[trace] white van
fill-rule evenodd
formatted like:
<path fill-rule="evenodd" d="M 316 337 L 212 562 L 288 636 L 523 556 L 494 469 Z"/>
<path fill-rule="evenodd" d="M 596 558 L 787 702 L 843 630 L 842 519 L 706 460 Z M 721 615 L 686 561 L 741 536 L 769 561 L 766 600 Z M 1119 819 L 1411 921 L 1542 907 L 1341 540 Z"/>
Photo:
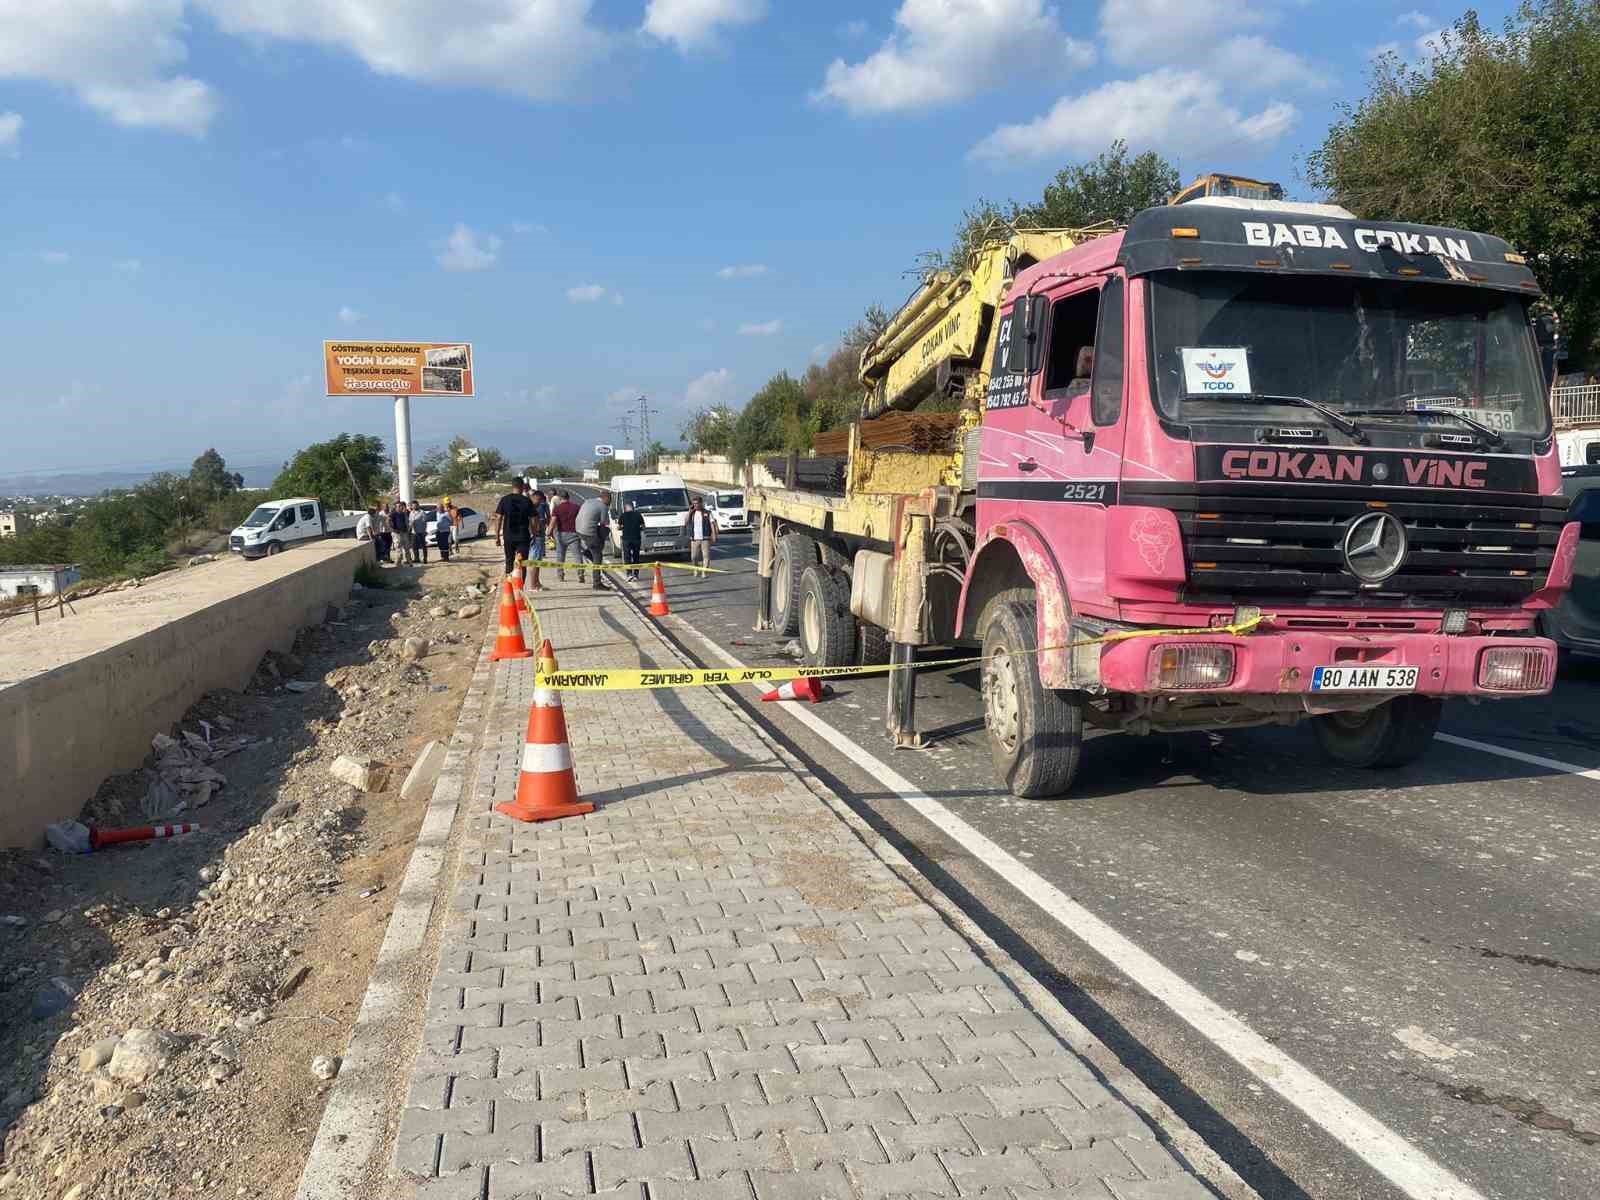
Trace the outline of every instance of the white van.
<path fill-rule="evenodd" d="M 738 490 L 716 490 L 704 492 L 705 503 L 715 518 L 719 533 L 738 532 L 748 532 L 749 526 L 743 492 Z"/>
<path fill-rule="evenodd" d="M 229 539 L 230 550 L 248 559 L 275 555 L 294 543 L 328 537 L 353 535 L 362 513 L 354 510 L 324 511 L 317 498 L 297 497 L 266 502 L 255 509 L 240 526 L 231 531 Z"/>
<path fill-rule="evenodd" d="M 689 549 L 687 534 L 684 527 L 690 508 L 689 492 L 682 478 L 676 475 L 656 474 L 652 475 L 616 475 L 607 485 L 612 493 L 612 520 L 613 542 L 619 558 L 621 554 L 621 528 L 617 519 L 628 503 L 633 503 L 645 522 L 641 553 L 647 559 L 673 554 L 687 554 Z"/>

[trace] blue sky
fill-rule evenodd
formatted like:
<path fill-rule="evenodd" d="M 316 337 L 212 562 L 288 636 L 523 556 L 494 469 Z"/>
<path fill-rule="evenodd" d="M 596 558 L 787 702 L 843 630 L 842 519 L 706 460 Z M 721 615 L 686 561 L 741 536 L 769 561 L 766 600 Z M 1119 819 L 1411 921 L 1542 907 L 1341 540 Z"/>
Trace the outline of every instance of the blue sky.
<path fill-rule="evenodd" d="M 13 354 L 0 384 L 0 474 L 182 464 L 213 444 L 234 464 L 276 464 L 302 444 L 345 430 L 393 436 L 389 401 L 324 399 L 319 353 L 325 337 L 474 341 L 479 397 L 412 402 L 418 448 L 460 432 L 523 459 L 565 456 L 604 440 L 633 397 L 648 394 L 670 434 L 697 404 L 742 401 L 777 369 L 801 370 L 873 301 L 895 307 L 910 290 L 916 253 L 947 244 L 959 212 L 980 197 L 1033 197 L 1062 164 L 1094 155 L 1116 136 L 1175 158 L 1186 177 L 1210 168 L 1263 173 L 1297 189 L 1295 159 L 1316 144 L 1340 101 L 1359 96 L 1375 47 L 1412 56 L 1461 10 L 1362 0 L 1335 5 L 1226 0 L 907 0 L 874 4 L 754 0 L 0 0 L 0 253 L 8 275 L 2 319 Z M 1502 2 L 1479 7 L 1491 25 L 1505 16 Z"/>

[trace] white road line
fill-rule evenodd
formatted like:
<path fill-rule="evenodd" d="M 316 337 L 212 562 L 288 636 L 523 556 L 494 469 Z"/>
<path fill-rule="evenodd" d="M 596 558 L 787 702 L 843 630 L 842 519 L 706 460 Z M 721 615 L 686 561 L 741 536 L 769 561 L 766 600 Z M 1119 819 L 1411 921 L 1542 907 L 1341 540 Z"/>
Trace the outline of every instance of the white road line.
<path fill-rule="evenodd" d="M 1437 740 L 1560 772 L 1600 782 L 1600 768 L 1586 768 L 1559 760 L 1532 754 L 1484 742 L 1443 733 L 1437 733 Z"/>
<path fill-rule="evenodd" d="M 743 556 L 743 561 L 759 564 L 759 559 L 755 557 L 749 556 Z"/>
<path fill-rule="evenodd" d="M 801 705 L 783 709 L 893 792 L 912 809 L 931 822 L 1055 920 L 1164 1004 L 1262 1083 L 1288 1101 L 1412 1200 L 1485 1200 L 1484 1196 L 1243 1022 L 899 774 Z M 726 667 L 744 667 L 743 663 L 680 618 L 674 623 Z"/>

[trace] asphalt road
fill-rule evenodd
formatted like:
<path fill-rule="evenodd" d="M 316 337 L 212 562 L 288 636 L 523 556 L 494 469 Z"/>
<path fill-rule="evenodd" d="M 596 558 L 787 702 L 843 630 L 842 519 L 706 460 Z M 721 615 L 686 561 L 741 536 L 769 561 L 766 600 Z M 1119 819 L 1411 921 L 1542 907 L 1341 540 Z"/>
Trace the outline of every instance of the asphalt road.
<path fill-rule="evenodd" d="M 1415 766 L 1372 774 L 1325 764 L 1306 728 L 1149 737 L 1094 733 L 1071 797 L 1021 802 L 993 785 L 973 668 L 919 671 L 917 719 L 929 749 L 893 751 L 884 735 L 885 687 L 881 678 L 844 681 L 811 713 L 877 758 L 1457 1177 L 1468 1190 L 1432 1192 L 1438 1200 L 1594 1200 L 1600 1186 L 1600 775 L 1584 776 L 1443 740 Z M 864 767 L 775 704 L 750 708 L 1043 982 L 1267 1200 L 1346 1200 L 1430 1194 L 1384 1177 L 1340 1138 L 1277 1095 L 1263 1071 L 1246 1070 L 1103 955 L 1104 945 L 1069 931 Z M 1455 738 L 1585 768 L 1600 768 L 1600 670 L 1566 669 L 1552 698 L 1450 707 L 1443 731 Z M 674 572 L 668 580 L 674 614 L 746 665 L 785 663 L 779 638 L 754 632 L 754 551 L 749 536 L 730 536 L 716 546 L 715 563 L 731 573 L 698 581 Z M 709 665 L 726 665 L 688 636 L 683 648 Z"/>

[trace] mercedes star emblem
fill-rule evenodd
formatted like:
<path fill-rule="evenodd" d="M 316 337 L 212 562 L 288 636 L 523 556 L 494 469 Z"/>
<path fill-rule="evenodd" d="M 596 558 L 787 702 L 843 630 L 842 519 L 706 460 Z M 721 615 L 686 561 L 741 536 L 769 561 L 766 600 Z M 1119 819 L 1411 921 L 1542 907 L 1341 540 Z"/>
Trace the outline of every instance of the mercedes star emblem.
<path fill-rule="evenodd" d="M 1344 558 L 1350 571 L 1365 583 L 1376 583 L 1394 574 L 1402 565 L 1408 545 L 1405 529 L 1399 520 L 1387 512 L 1370 512 L 1353 519 L 1347 527 L 1342 546 Z"/>

